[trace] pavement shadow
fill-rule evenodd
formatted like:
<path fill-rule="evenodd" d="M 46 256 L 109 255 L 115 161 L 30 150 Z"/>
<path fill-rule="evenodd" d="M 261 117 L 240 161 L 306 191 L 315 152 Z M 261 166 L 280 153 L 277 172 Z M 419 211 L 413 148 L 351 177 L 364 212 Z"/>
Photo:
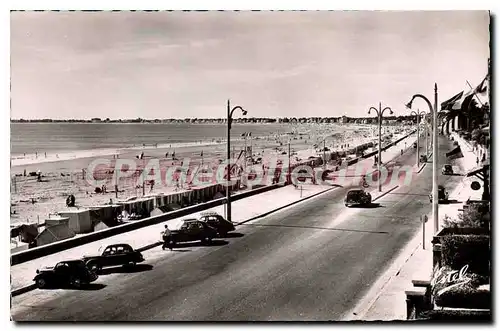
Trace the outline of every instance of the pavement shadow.
<path fill-rule="evenodd" d="M 148 271 L 153 269 L 153 266 L 149 264 L 138 264 L 134 266 L 130 265 L 131 266 L 120 266 L 103 269 L 99 272 L 99 275 L 107 275 L 117 273 L 134 273 Z"/>
<path fill-rule="evenodd" d="M 376 203 L 372 202 L 372 203 L 365 205 L 359 205 L 351 206 L 350 208 L 368 209 L 379 208 L 384 208 L 386 207 L 380 204 L 381 203 Z"/>
<path fill-rule="evenodd" d="M 231 232 L 224 235 L 219 236 L 222 238 L 239 238 L 244 236 L 244 234 L 237 232 Z"/>
<path fill-rule="evenodd" d="M 99 283 L 89 283 L 91 284 L 86 284 L 82 285 L 78 288 L 70 285 L 58 286 L 52 286 L 43 288 L 43 290 L 56 290 L 58 289 L 71 290 L 93 291 L 100 290 L 106 287 L 107 285 Z"/>
<path fill-rule="evenodd" d="M 202 243 L 199 241 L 193 242 L 189 242 L 177 243 L 171 247 L 174 249 L 179 248 L 198 247 L 218 246 L 223 246 L 229 244 L 229 242 L 225 240 L 214 239 L 208 244 Z"/>

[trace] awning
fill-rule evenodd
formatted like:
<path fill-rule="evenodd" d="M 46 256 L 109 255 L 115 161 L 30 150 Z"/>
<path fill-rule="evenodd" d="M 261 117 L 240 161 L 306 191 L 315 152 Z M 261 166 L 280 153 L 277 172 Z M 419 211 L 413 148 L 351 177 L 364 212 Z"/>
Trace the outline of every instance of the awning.
<path fill-rule="evenodd" d="M 483 171 L 488 171 L 490 167 L 490 165 L 489 164 L 485 164 L 483 165 L 475 168 L 470 171 L 466 174 L 466 177 L 470 177 L 478 175 L 478 174 L 481 175 Z"/>
<path fill-rule="evenodd" d="M 450 111 L 453 110 L 453 106 L 457 101 L 461 99 L 464 93 L 464 91 L 461 91 L 461 92 L 457 94 L 451 98 L 441 103 L 441 110 L 446 110 Z"/>
<path fill-rule="evenodd" d="M 464 156 L 459 145 L 452 150 L 451 151 L 446 153 L 446 157 L 450 159 L 451 160 L 464 157 Z"/>

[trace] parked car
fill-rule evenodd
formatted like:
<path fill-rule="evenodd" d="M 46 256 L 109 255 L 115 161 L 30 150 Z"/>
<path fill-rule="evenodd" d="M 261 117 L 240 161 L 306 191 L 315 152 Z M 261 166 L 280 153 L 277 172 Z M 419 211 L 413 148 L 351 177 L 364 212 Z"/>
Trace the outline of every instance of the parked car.
<path fill-rule="evenodd" d="M 448 202 L 448 195 L 449 195 L 445 188 L 441 185 L 439 185 L 438 188 L 438 203 L 444 202 Z M 432 204 L 432 191 L 429 195 L 429 199 Z"/>
<path fill-rule="evenodd" d="M 413 144 L 413 148 L 417 148 L 417 144 L 415 141 Z"/>
<path fill-rule="evenodd" d="M 448 164 L 445 164 L 442 168 L 442 174 L 445 175 L 453 175 L 454 172 L 453 171 L 452 165 Z"/>
<path fill-rule="evenodd" d="M 130 245 L 126 244 L 113 244 L 115 245 L 110 245 L 105 248 L 101 255 L 89 256 L 84 256 L 83 259 L 90 270 L 95 272 L 100 271 L 103 267 L 118 266 L 122 265 L 123 266 L 136 265 L 134 264 L 142 262 L 145 260 L 143 256 L 140 252 L 134 250 Z"/>
<path fill-rule="evenodd" d="M 82 260 L 70 260 L 66 261 L 62 261 L 58 263 L 53 267 L 48 267 L 36 270 L 37 275 L 33 278 L 38 288 L 44 288 L 53 286 L 62 287 L 69 286 L 77 288 L 95 281 L 98 277 L 95 273 L 88 269 L 84 261 Z"/>
<path fill-rule="evenodd" d="M 361 189 L 356 189 L 348 191 L 344 200 L 345 206 L 348 207 L 355 205 L 368 205 L 371 203 L 372 199 L 371 194 Z"/>
<path fill-rule="evenodd" d="M 163 249 L 165 249 L 168 245 L 167 241 L 170 239 L 172 245 L 174 245 L 181 242 L 200 241 L 204 244 L 209 244 L 213 238 L 216 238 L 218 234 L 216 229 L 210 226 L 206 223 L 197 219 L 187 219 L 183 220 L 183 224 L 179 229 L 175 230 L 171 230 L 171 238 L 167 238 L 162 234 L 164 242 Z"/>
<path fill-rule="evenodd" d="M 228 232 L 234 231 L 235 227 L 232 222 L 230 222 L 220 215 L 218 213 L 214 212 L 203 212 L 200 216 L 199 220 L 204 222 L 207 223 L 210 227 L 215 228 L 220 236 L 226 236 Z"/>

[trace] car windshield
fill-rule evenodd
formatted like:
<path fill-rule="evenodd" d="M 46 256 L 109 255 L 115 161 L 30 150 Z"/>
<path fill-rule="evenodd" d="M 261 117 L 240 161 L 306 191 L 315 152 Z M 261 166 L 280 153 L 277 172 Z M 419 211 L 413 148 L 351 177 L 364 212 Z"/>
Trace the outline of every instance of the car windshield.
<path fill-rule="evenodd" d="M 445 165 L 445 169 L 450 170 L 452 168 L 451 165 Z"/>

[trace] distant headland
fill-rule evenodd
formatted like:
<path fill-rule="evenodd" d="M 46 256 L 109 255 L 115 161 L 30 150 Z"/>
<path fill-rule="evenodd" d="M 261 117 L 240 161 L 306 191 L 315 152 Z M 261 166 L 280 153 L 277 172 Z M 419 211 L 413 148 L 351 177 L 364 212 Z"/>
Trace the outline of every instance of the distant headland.
<path fill-rule="evenodd" d="M 195 118 L 173 119 L 145 119 L 141 118 L 131 119 L 112 119 L 108 118 L 74 119 L 24 119 L 11 119 L 11 123 L 152 123 L 166 124 L 173 123 L 204 124 L 222 124 L 226 123 L 226 118 Z M 301 124 L 312 123 L 319 124 L 324 123 L 355 124 L 376 124 L 378 120 L 374 117 L 363 117 L 359 118 L 342 116 L 340 117 L 291 117 L 273 118 L 251 117 L 241 117 L 233 119 L 233 123 L 248 124 L 256 123 L 260 124 L 271 123 L 278 123 Z M 384 123 L 391 124 L 409 124 L 415 120 L 415 116 L 388 116 L 384 118 Z"/>

